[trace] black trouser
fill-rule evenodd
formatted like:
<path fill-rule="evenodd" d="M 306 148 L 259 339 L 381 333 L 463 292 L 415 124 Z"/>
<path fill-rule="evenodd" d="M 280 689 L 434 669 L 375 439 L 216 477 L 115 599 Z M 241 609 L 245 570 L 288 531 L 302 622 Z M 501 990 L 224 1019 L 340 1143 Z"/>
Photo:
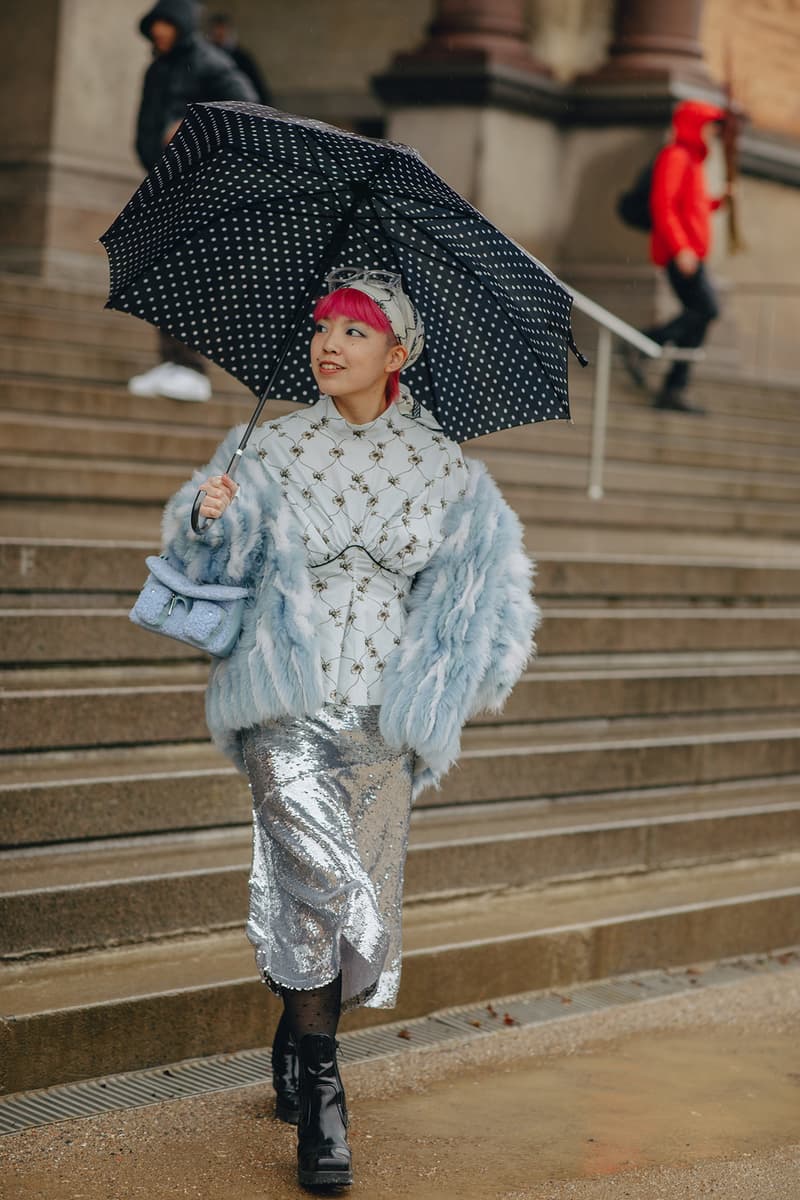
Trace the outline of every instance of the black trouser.
<path fill-rule="evenodd" d="M 644 331 L 646 335 L 661 345 L 668 343 L 684 348 L 699 348 L 703 344 L 709 324 L 719 316 L 719 308 L 717 294 L 702 262 L 692 276 L 683 275 L 673 260 L 665 267 L 672 288 L 683 307 L 681 313 L 666 324 Z M 690 372 L 690 363 L 678 361 L 671 366 L 664 382 L 664 387 L 676 390 L 686 388 Z"/>
<path fill-rule="evenodd" d="M 204 358 L 198 353 L 165 332 L 159 330 L 159 351 L 162 362 L 170 362 L 196 371 L 202 374 L 206 375 L 206 367 Z"/>

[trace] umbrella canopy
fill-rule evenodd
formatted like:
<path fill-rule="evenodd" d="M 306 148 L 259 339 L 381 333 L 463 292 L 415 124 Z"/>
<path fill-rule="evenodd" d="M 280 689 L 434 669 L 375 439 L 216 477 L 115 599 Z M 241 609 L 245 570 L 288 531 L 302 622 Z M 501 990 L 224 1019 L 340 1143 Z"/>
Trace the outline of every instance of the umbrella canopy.
<path fill-rule="evenodd" d="M 194 104 L 161 159 L 101 240 L 109 256 L 111 284 L 107 306 L 144 318 L 218 364 L 258 395 L 311 403 L 318 398 L 308 354 L 312 307 L 332 266 L 359 266 L 398 271 L 425 324 L 426 351 L 402 376 L 417 400 L 432 411 L 449 437 L 461 442 L 503 428 L 549 419 L 568 419 L 567 374 L 571 296 L 555 277 L 441 180 L 411 148 L 354 134 L 247 102 Z"/>

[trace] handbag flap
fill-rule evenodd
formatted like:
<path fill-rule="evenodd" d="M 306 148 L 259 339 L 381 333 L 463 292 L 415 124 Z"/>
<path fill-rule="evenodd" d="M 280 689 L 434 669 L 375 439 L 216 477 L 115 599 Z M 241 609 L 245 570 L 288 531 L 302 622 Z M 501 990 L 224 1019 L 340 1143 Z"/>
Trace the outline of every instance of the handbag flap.
<path fill-rule="evenodd" d="M 170 565 L 166 559 L 156 556 L 148 556 L 145 563 L 152 575 L 173 592 L 196 599 L 223 602 L 246 598 L 249 594 L 249 589 L 242 587 L 211 584 L 195 583 Z"/>

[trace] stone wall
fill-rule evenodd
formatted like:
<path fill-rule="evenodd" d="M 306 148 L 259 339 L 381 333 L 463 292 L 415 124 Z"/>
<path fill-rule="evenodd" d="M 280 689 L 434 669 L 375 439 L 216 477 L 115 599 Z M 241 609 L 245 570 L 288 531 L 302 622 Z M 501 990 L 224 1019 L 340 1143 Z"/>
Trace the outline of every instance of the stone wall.
<path fill-rule="evenodd" d="M 800 138 L 800 88 L 797 83 L 800 70 L 800 0 L 704 0 L 703 41 L 711 72 L 719 79 L 727 78 L 731 63 L 735 94 L 745 104 L 756 127 Z"/>
<path fill-rule="evenodd" d="M 133 131 L 142 74 L 149 60 L 148 47 L 139 34 L 130 0 L 37 0 L 36 4 L 6 0 L 0 7 L 0 38 L 5 49 L 0 84 L 0 221 L 4 267 L 54 277 L 64 275 L 100 279 L 105 277 L 105 257 L 96 240 L 140 180 L 141 170 L 133 153 Z"/>

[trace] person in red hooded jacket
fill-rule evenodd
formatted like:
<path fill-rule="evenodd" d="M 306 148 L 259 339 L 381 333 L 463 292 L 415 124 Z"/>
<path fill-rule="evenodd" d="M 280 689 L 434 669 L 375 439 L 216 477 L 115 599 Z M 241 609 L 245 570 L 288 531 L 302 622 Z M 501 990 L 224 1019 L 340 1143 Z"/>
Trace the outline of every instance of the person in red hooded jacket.
<path fill-rule="evenodd" d="M 726 197 L 711 198 L 706 189 L 703 166 L 709 147 L 709 139 L 725 118 L 725 112 L 716 105 L 699 101 L 685 101 L 678 105 L 673 115 L 674 137 L 660 152 L 654 164 L 650 197 L 652 226 L 650 252 L 653 264 L 665 268 L 671 286 L 682 307 L 681 312 L 667 323 L 644 331 L 655 342 L 687 348 L 698 348 L 703 344 L 708 327 L 719 313 L 717 296 L 704 264 L 711 245 L 711 213 L 724 204 Z M 698 413 L 704 410 L 687 403 L 686 394 L 691 365 L 686 362 L 675 362 L 671 367 L 653 404 L 656 408 Z M 628 352 L 625 363 L 638 383 L 643 383 L 641 362 Z"/>

